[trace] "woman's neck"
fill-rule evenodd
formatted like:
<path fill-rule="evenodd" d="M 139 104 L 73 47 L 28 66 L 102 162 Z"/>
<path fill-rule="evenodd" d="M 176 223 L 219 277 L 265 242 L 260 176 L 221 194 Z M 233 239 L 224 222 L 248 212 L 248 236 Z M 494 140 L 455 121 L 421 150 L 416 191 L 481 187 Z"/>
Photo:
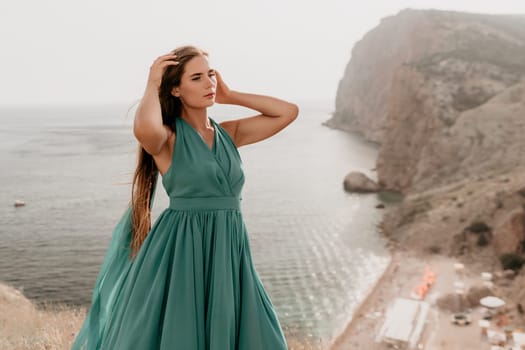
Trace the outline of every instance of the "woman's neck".
<path fill-rule="evenodd" d="M 193 109 L 185 107 L 184 106 L 181 117 L 186 121 L 190 123 L 193 127 L 199 130 L 204 130 L 208 129 L 211 125 L 207 115 L 207 108 L 197 109 Z"/>

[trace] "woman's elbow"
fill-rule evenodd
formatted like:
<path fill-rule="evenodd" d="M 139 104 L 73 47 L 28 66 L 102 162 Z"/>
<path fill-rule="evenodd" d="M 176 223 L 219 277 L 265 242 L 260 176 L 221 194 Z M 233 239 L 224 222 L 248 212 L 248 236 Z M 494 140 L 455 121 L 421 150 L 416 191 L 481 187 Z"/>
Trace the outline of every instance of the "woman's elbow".
<path fill-rule="evenodd" d="M 288 106 L 286 113 L 287 118 L 293 121 L 298 117 L 299 112 L 299 108 L 296 104 L 292 103 L 289 103 Z"/>

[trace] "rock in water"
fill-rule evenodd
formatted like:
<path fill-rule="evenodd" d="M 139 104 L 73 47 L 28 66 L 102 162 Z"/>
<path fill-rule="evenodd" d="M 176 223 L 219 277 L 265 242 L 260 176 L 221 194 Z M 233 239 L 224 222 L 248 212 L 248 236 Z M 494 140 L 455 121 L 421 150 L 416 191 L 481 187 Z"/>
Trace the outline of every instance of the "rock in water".
<path fill-rule="evenodd" d="M 14 205 L 16 207 L 26 206 L 25 205 L 26 203 L 24 201 L 20 200 L 15 200 Z"/>
<path fill-rule="evenodd" d="M 360 172 L 351 172 L 345 177 L 344 182 L 344 189 L 349 192 L 367 193 L 372 192 L 376 192 L 380 190 L 378 184 L 369 178 L 364 174 Z"/>

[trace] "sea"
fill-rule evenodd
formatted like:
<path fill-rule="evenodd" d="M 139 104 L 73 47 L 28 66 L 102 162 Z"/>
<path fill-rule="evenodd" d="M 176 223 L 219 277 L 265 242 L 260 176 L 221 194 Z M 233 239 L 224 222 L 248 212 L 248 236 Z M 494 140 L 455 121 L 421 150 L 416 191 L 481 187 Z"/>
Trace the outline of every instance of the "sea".
<path fill-rule="evenodd" d="M 322 124 L 331 117 L 333 101 L 299 101 L 300 116 L 285 129 L 266 140 L 239 148 L 246 178 L 242 207 L 255 267 L 273 303 L 285 333 L 313 344 L 327 344 L 343 331 L 356 308 L 370 290 L 389 262 L 386 241 L 377 228 L 383 212 L 377 205 L 384 201 L 376 194 L 353 194 L 343 191 L 343 178 L 351 171 L 360 171 L 375 179 L 375 161 L 379 147 L 357 135 L 330 128 Z M 93 287 L 115 225 L 129 203 L 132 177 L 136 165 L 138 145 L 132 131 L 136 101 L 125 105 L 0 106 L 0 281 L 21 289 L 27 297 L 38 303 L 64 303 L 76 306 L 89 306 Z M 218 122 L 254 115 L 258 112 L 236 106 L 216 105 L 209 109 L 209 115 Z M 152 212 L 153 222 L 168 204 L 168 198 L 159 180 Z M 14 207 L 15 200 L 23 200 L 26 206 Z"/>

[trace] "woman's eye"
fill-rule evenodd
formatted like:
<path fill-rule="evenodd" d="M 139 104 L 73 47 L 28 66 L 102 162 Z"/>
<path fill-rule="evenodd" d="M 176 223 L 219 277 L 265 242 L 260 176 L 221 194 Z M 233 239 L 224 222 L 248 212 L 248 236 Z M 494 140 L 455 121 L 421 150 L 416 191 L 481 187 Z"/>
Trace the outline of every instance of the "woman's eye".
<path fill-rule="evenodd" d="M 194 81 L 198 81 L 200 78 L 200 76 L 195 76 L 197 77 L 194 77 L 190 80 Z M 211 77 L 216 75 L 216 74 L 212 72 L 213 73 L 209 73 L 210 78 Z"/>

